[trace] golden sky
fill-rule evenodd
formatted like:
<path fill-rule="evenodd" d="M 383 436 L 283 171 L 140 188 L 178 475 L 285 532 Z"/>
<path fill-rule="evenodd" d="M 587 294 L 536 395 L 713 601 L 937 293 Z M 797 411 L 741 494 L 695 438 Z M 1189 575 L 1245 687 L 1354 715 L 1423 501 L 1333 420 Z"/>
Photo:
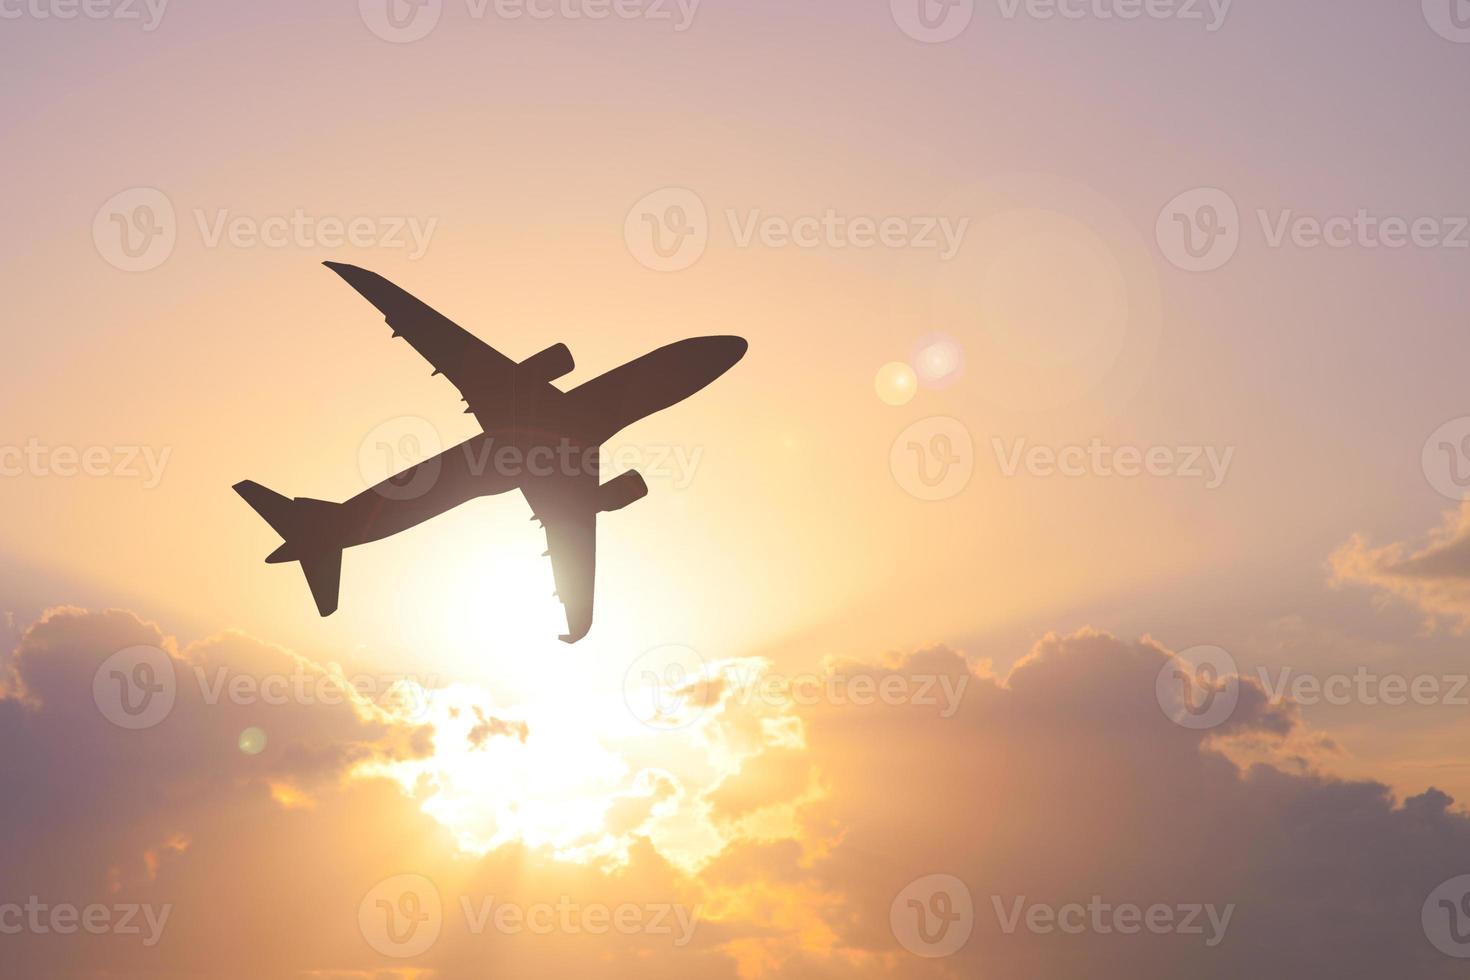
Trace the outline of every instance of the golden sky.
<path fill-rule="evenodd" d="M 1466 756 L 1470 426 L 1463 375 L 1470 213 L 1459 170 L 1469 146 L 1455 106 L 1470 56 L 1449 0 L 1367 11 L 1193 3 L 1070 2 L 719 3 L 714 0 L 352 0 L 314 4 L 0 2 L 7 357 L 0 360 L 1 733 L 0 956 L 28 976 L 430 978 L 484 976 L 949 977 L 1457 976 L 1470 774 Z M 640 469 L 649 497 L 600 521 L 596 625 L 568 648 L 543 536 L 518 493 L 474 501 L 402 535 L 347 552 L 338 613 L 319 618 L 297 568 L 263 563 L 279 539 L 229 488 L 247 478 L 290 495 L 337 501 L 479 431 L 457 395 L 323 260 L 381 272 L 517 362 L 560 342 L 577 357 L 567 390 L 668 342 L 724 333 L 749 339 L 745 360 L 707 389 L 615 438 L 612 470 Z M 29 916 L 31 898 L 52 905 L 132 905 L 168 920 L 71 936 Z M 1127 934 L 1092 898 L 1173 914 L 1170 928 Z M 165 710 L 141 724 L 127 685 L 164 685 Z M 1199 935 L 1176 921 L 1198 905 Z"/>

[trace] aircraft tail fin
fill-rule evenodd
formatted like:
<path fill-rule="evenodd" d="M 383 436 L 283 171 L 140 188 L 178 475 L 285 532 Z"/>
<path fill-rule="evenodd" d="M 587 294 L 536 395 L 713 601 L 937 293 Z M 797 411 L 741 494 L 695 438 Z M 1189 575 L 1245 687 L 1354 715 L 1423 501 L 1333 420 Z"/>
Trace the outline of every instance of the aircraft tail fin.
<path fill-rule="evenodd" d="M 327 502 L 305 498 L 291 499 L 252 481 L 244 481 L 234 486 L 235 491 L 284 539 L 282 545 L 266 558 L 267 563 L 300 562 L 320 615 L 329 616 L 337 610 L 343 548 L 323 541 L 322 509 L 337 506 Z"/>
<path fill-rule="evenodd" d="M 342 549 L 339 548 L 302 558 L 301 564 L 320 615 L 324 617 L 332 615 L 338 607 L 342 558 Z"/>

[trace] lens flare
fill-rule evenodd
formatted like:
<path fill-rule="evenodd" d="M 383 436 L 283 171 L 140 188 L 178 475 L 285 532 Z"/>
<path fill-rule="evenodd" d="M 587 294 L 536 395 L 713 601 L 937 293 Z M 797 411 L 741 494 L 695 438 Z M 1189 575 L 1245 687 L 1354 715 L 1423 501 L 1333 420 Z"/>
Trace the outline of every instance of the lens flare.
<path fill-rule="evenodd" d="M 901 362 L 890 362 L 879 369 L 875 379 L 875 389 L 878 396 L 884 403 L 895 407 L 905 405 L 913 399 L 918 389 L 918 379 L 913 369 L 908 364 Z"/>
<path fill-rule="evenodd" d="M 935 333 L 923 337 L 918 343 L 911 358 L 918 381 L 925 387 L 938 389 L 948 387 L 958 380 L 964 368 L 964 350 L 955 339 L 945 334 Z"/>
<path fill-rule="evenodd" d="M 257 727 L 251 727 L 244 730 L 240 735 L 238 741 L 238 747 L 242 753 L 253 756 L 259 754 L 265 749 L 267 740 L 265 732 Z"/>

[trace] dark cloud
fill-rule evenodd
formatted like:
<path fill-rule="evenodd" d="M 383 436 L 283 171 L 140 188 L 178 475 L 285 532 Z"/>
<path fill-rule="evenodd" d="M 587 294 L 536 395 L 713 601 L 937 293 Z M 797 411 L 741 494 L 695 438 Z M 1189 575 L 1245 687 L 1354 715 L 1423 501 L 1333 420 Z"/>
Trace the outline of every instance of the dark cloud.
<path fill-rule="evenodd" d="M 384 716 L 369 702 L 339 700 L 346 688 L 331 671 L 239 634 L 227 634 L 181 651 L 158 628 L 124 612 L 56 610 L 25 632 L 13 657 L 14 677 L 0 703 L 0 799 L 0 905 L 36 897 L 47 905 L 132 904 L 171 909 L 161 943 L 148 948 L 132 935 L 0 935 L 4 975 L 44 977 L 146 977 L 173 975 L 259 980 L 303 976 L 456 978 L 492 974 L 684 977 L 691 962 L 701 975 L 733 979 L 728 960 L 697 935 L 676 948 L 671 934 L 471 933 L 460 900 L 478 910 L 485 902 L 606 907 L 679 905 L 695 916 L 699 903 L 694 885 L 643 842 L 620 868 L 571 864 L 512 845 L 477 860 L 458 852 L 452 837 L 392 780 L 353 777 L 359 763 L 409 758 L 433 749 L 431 730 Z M 374 888 L 405 873 L 423 875 L 443 894 L 445 932 L 430 952 L 407 965 L 372 948 L 359 925 L 359 906 Z M 110 722 L 93 697 L 93 679 L 113 654 L 137 646 L 157 648 L 170 662 L 178 680 L 172 711 L 150 728 L 126 731 Z M 275 704 L 229 696 L 230 680 L 284 678 L 308 692 Z M 652 779 L 640 803 L 645 809 L 671 796 L 674 786 Z M 249 727 L 266 733 L 265 749 L 254 755 L 241 751 L 240 734 Z M 239 690 L 279 690 L 240 682 Z"/>
<path fill-rule="evenodd" d="M 1420 924 L 1421 906 L 1438 883 L 1470 869 L 1470 822 L 1434 790 L 1397 805 L 1383 785 L 1284 772 L 1261 764 L 1242 771 L 1219 750 L 1222 737 L 1283 738 L 1295 723 L 1241 687 L 1243 696 L 1231 725 L 1204 732 L 1181 728 L 1166 717 L 1155 697 L 1155 680 L 1172 655 L 1149 641 L 1128 644 L 1096 632 L 1044 639 L 1005 681 L 975 677 L 959 712 L 948 721 L 913 705 L 818 709 L 807 714 L 810 755 L 829 793 L 804 811 L 808 841 L 831 841 L 807 870 L 794 853 L 784 875 L 823 896 L 811 903 L 849 964 L 873 975 L 1021 978 L 1165 978 L 1459 976 L 1464 966 L 1432 948 Z M 993 902 L 1087 903 L 1095 894 L 1112 903 L 1235 906 L 1224 941 L 1209 949 L 1196 937 L 1004 933 Z M 955 955 L 929 960 L 910 956 L 897 943 L 890 922 L 891 903 L 911 881 L 935 873 L 963 881 L 975 903 L 974 935 Z M 781 976 L 832 975 L 838 953 L 817 957 L 784 946 Z M 711 873 L 731 874 L 732 863 L 724 860 Z M 952 670 L 964 670 L 961 657 L 949 653 Z"/>
<path fill-rule="evenodd" d="M 432 732 L 359 703 L 212 704 L 190 678 L 164 721 L 142 731 L 117 728 L 93 701 L 93 678 L 118 649 L 157 646 L 183 675 L 331 674 L 278 648 L 232 633 L 180 652 L 157 628 L 125 613 L 52 612 L 21 636 L 0 714 L 4 902 L 36 895 L 52 902 L 168 903 L 173 909 L 164 941 L 152 949 L 119 936 L 3 936 L 6 968 L 18 976 L 391 977 L 572 976 L 671 978 L 979 977 L 1026 980 L 1280 977 L 1284 978 L 1461 977 L 1464 966 L 1432 947 L 1419 920 L 1425 900 L 1442 881 L 1470 871 L 1470 821 L 1434 789 L 1398 803 L 1384 786 L 1262 764 L 1241 768 L 1225 751 L 1237 739 L 1289 746 L 1304 733 L 1293 710 L 1269 702 L 1247 681 L 1229 723 L 1201 732 L 1175 725 L 1157 702 L 1156 680 L 1173 655 L 1148 640 L 1130 644 L 1096 632 L 1047 637 L 1003 679 L 973 671 L 961 655 L 939 648 L 879 666 L 844 661 L 834 673 L 947 677 L 964 694 L 949 714 L 915 701 L 804 705 L 795 725 L 706 798 L 688 797 L 672 777 L 650 772 L 606 809 L 608 833 L 636 833 L 660 806 L 703 807 L 724 826 L 783 805 L 795 814 L 795 832 L 751 831 L 697 870 L 677 867 L 647 839 L 636 837 L 625 862 L 574 863 L 515 845 L 473 859 L 393 781 L 353 776 L 362 762 L 406 757 L 432 748 Z M 1232 907 L 1231 919 L 1216 946 L 1195 935 L 1006 934 L 992 903 L 1088 903 L 1094 895 L 1111 904 Z M 464 915 L 491 904 L 685 908 L 699 923 L 679 944 L 666 932 L 473 933 Z M 358 917 L 366 896 L 405 873 L 430 882 L 444 909 L 443 936 L 418 958 L 397 961 L 366 942 Z M 894 901 L 914 881 L 939 873 L 962 883 L 974 903 L 974 931 L 950 956 L 916 957 L 895 934 Z M 239 733 L 253 727 L 267 734 L 263 752 L 242 752 Z M 752 739 L 760 727 L 729 721 Z"/>

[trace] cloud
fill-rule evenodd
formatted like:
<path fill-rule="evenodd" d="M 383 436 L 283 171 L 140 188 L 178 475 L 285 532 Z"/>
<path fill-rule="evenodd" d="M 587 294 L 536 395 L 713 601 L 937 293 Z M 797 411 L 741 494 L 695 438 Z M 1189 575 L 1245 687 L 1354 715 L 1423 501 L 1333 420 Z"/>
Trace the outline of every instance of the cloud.
<path fill-rule="evenodd" d="M 807 895 L 807 920 L 755 942 L 777 976 L 1025 977 L 1313 977 L 1452 976 L 1460 966 L 1430 946 L 1420 925 L 1421 904 L 1439 882 L 1470 869 L 1470 820 L 1449 810 L 1447 796 L 1431 791 L 1397 806 L 1384 786 L 1256 766 L 1242 771 L 1219 750 L 1222 736 L 1284 739 L 1296 731 L 1292 714 L 1245 695 L 1228 730 L 1192 731 L 1170 722 L 1155 700 L 1155 681 L 1172 655 L 1150 641 L 1128 644 L 1101 633 L 1046 638 L 1002 680 L 974 677 L 960 711 L 951 720 L 913 704 L 818 708 L 806 714 L 808 744 L 828 794 L 803 810 L 804 850 L 784 850 L 769 877 Z M 1009 911 L 1017 899 L 1059 907 L 1094 897 L 1116 904 L 1235 907 L 1225 939 L 1212 949 L 1193 936 L 1006 933 L 995 904 Z M 974 904 L 973 934 L 953 956 L 917 958 L 899 945 L 891 919 L 894 900 L 914 881 L 938 873 L 962 882 Z M 940 669 L 965 670 L 959 655 L 931 653 L 925 671 Z M 738 886 L 738 864 L 727 857 L 710 869 Z M 799 937 L 825 934 L 825 950 L 814 954 Z"/>
<path fill-rule="evenodd" d="M 1460 964 L 1429 944 L 1420 917 L 1435 886 L 1470 868 L 1470 821 L 1433 789 L 1398 804 L 1384 786 L 1269 765 L 1237 766 L 1224 749 L 1240 739 L 1287 745 L 1306 734 L 1291 706 L 1272 704 L 1247 680 L 1228 722 L 1203 732 L 1175 725 L 1159 705 L 1156 682 L 1174 656 L 1151 640 L 1128 643 L 1095 631 L 1045 638 L 1002 679 L 943 647 L 875 664 L 849 659 L 831 669 L 847 681 L 825 689 L 857 694 L 859 675 L 902 698 L 825 697 L 778 712 L 779 733 L 708 794 L 690 794 L 673 775 L 645 770 L 602 810 L 607 833 L 632 835 L 624 859 L 565 860 L 515 842 L 474 857 L 424 809 L 435 790 L 371 776 L 377 763 L 466 747 L 462 728 L 447 739 L 366 699 L 326 702 L 312 682 L 281 704 L 207 695 L 221 666 L 230 677 L 332 677 L 334 671 L 235 633 L 181 651 L 157 628 L 126 613 L 57 610 L 25 631 L 11 660 L 15 675 L 0 702 L 0 834 L 0 902 L 137 904 L 171 911 L 160 942 L 150 948 L 128 935 L 4 935 L 6 964 L 20 975 L 467 978 L 491 975 L 754 978 L 1162 978 L 1460 976 Z M 1214 946 L 1202 935 L 1005 930 L 1010 909 L 1095 903 L 1231 909 Z M 93 684 L 116 653 L 139 645 L 161 649 L 181 678 L 171 712 L 153 727 L 130 731 L 107 718 Z M 960 885 L 975 914 L 963 943 L 933 959 L 914 953 L 917 909 L 903 898 L 936 874 Z M 672 807 L 739 830 L 710 861 L 694 869 L 673 864 L 639 829 Z M 728 691 L 709 707 L 716 730 L 754 741 L 761 733 Z M 426 948 L 402 959 L 394 941 L 432 907 L 437 929 Z M 928 677 L 964 692 L 953 704 L 919 696 Z M 778 825 L 751 817 L 784 806 L 791 821 Z M 239 736 L 251 727 L 267 736 L 260 752 Z M 496 751 L 521 751 L 519 739 L 496 738 Z M 510 781 L 496 788 L 514 808 L 518 788 Z"/>
<path fill-rule="evenodd" d="M 1431 629 L 1443 622 L 1460 632 L 1470 631 L 1470 501 L 1458 511 L 1449 513 L 1440 527 L 1431 531 L 1426 542 L 1415 546 L 1401 541 L 1374 548 L 1362 534 L 1356 534 L 1330 557 L 1334 584 L 1359 584 L 1376 588 L 1386 595 L 1411 604 L 1425 613 Z"/>
<path fill-rule="evenodd" d="M 529 727 L 524 721 L 511 721 L 488 715 L 478 706 L 474 706 L 474 713 L 478 722 L 466 737 L 473 748 L 481 748 L 490 737 L 516 738 L 524 744 L 529 736 Z"/>

